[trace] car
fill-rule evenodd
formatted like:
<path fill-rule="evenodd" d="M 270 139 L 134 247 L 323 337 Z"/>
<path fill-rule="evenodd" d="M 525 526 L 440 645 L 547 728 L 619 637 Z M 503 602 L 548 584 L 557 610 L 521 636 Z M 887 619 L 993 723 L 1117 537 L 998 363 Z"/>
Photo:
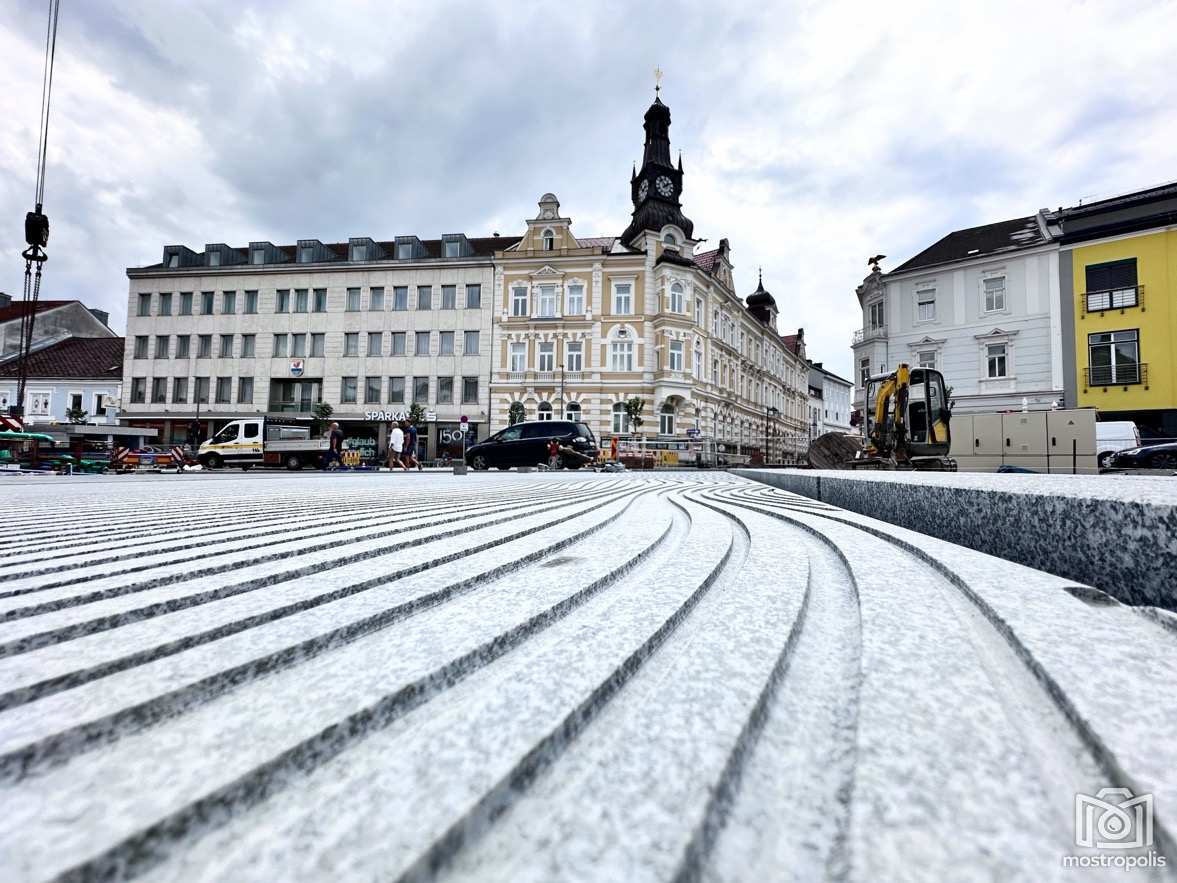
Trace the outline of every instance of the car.
<path fill-rule="evenodd" d="M 1142 443 L 1141 435 L 1135 423 L 1131 421 L 1100 421 L 1096 423 L 1097 462 L 1100 467 L 1105 467 L 1109 465 L 1112 457 L 1116 452 L 1141 447 Z"/>
<path fill-rule="evenodd" d="M 548 463 L 548 444 L 552 438 L 557 438 L 562 447 L 570 448 L 587 459 L 582 461 L 578 458 L 560 456 L 557 463 L 560 468 L 576 468 L 596 460 L 598 456 L 597 442 L 590 428 L 583 422 L 550 420 L 517 423 L 500 431 L 466 450 L 466 464 L 476 470 L 485 470 L 493 467 L 503 470 L 520 466 L 532 466 Z"/>
<path fill-rule="evenodd" d="M 1113 468 L 1177 469 L 1177 442 L 1170 442 L 1144 447 L 1136 447 L 1118 451 L 1111 455 L 1109 465 Z"/>

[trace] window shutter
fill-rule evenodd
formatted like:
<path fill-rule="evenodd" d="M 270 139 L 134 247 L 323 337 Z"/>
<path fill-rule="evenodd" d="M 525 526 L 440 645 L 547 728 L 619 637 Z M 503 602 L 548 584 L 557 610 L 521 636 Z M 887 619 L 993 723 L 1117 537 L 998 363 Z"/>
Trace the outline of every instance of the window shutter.
<path fill-rule="evenodd" d="M 1127 259 L 1086 266 L 1087 292 L 1134 287 L 1137 283 L 1137 263 L 1135 258 Z"/>

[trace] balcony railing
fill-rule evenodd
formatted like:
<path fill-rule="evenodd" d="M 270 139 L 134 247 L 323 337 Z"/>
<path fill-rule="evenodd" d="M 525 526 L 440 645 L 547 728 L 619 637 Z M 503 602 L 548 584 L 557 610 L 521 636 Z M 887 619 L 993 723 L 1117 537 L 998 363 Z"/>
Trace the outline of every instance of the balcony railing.
<path fill-rule="evenodd" d="M 1091 366 L 1084 369 L 1084 387 L 1103 387 L 1137 385 L 1143 385 L 1148 389 L 1148 366 L 1145 362 L 1103 366 Z"/>
<path fill-rule="evenodd" d="M 1079 297 L 1082 317 L 1090 313 L 1098 313 L 1102 314 L 1108 311 L 1118 310 L 1122 313 L 1126 309 L 1138 307 L 1144 312 L 1144 285 L 1139 285 L 1081 293 Z"/>
<path fill-rule="evenodd" d="M 877 326 L 875 327 L 865 328 L 855 331 L 852 337 L 852 346 L 862 343 L 866 341 L 878 338 L 887 337 L 886 326 Z"/>

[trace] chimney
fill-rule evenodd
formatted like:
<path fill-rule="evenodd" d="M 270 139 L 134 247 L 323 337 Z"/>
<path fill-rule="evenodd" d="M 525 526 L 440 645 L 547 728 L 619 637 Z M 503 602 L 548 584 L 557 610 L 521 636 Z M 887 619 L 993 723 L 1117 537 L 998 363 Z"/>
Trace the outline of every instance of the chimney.
<path fill-rule="evenodd" d="M 11 306 L 12 301 L 12 297 L 6 293 L 0 291 L 0 309 L 5 308 Z"/>
<path fill-rule="evenodd" d="M 96 318 L 103 324 L 109 328 L 109 312 L 103 310 L 92 308 L 87 308 L 95 318 Z"/>

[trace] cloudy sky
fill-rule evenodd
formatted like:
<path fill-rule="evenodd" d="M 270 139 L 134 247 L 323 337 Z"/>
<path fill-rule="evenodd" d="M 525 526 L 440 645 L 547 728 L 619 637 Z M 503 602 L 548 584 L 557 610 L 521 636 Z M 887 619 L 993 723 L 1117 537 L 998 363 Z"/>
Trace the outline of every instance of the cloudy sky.
<path fill-rule="evenodd" d="M 664 99 L 672 107 L 671 145 L 684 151 L 684 210 L 711 245 L 728 236 L 742 292 L 754 289 L 758 264 L 781 309 L 782 331 L 805 327 L 811 356 L 850 377 L 849 335 L 861 322 L 853 292 L 876 251 L 893 267 L 949 231 L 1177 178 L 1177 3 L 1062 2 L 908 3 L 544 3 L 246 2 L 242 0 L 63 0 L 46 187 L 52 229 L 43 297 L 78 298 L 111 311 L 116 330 L 124 327 L 127 267 L 157 262 L 164 244 L 345 239 L 352 236 L 518 233 L 543 191 L 555 191 L 578 236 L 617 235 L 628 223 L 628 178 L 642 145 L 641 117 L 652 97 L 654 66 L 665 70 Z M 3 0 L 0 20 L 0 290 L 20 295 L 23 214 L 32 207 L 45 0 Z"/>

